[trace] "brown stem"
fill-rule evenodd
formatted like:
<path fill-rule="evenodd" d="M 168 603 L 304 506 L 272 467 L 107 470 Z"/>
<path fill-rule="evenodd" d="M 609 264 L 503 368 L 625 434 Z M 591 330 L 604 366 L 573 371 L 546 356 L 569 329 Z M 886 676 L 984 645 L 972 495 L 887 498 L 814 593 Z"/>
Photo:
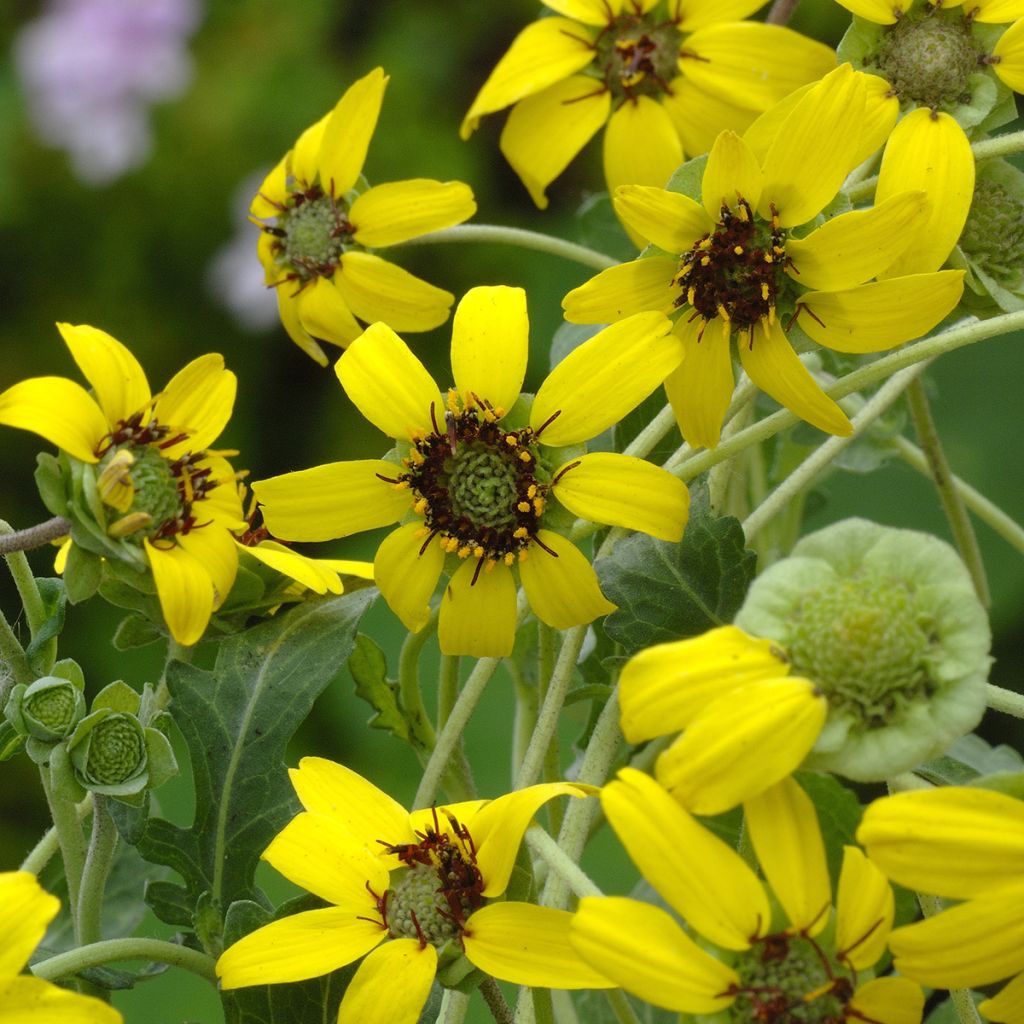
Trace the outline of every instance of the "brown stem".
<path fill-rule="evenodd" d="M 63 517 L 55 517 L 44 522 L 25 529 L 6 534 L 0 534 L 0 556 L 19 551 L 24 551 L 39 547 L 68 534 L 71 523 Z"/>
<path fill-rule="evenodd" d="M 495 979 L 487 976 L 480 985 L 479 989 L 489 1008 L 497 1024 L 513 1024 L 514 1018 L 512 1011 L 505 999 Z"/>
<path fill-rule="evenodd" d="M 766 24 L 782 25 L 786 25 L 791 18 L 800 0 L 775 0 L 771 9 L 766 19 Z"/>

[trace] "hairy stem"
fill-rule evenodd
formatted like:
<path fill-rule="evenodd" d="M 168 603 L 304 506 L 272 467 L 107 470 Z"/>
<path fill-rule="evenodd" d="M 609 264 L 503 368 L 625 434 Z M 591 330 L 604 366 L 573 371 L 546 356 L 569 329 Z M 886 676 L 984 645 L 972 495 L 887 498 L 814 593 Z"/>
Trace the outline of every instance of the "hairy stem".
<path fill-rule="evenodd" d="M 214 966 L 215 960 L 206 954 L 172 942 L 149 938 L 121 938 L 93 943 L 49 958 L 32 965 L 30 969 L 35 976 L 47 980 L 54 980 L 72 975 L 85 969 L 108 963 L 130 960 L 145 960 L 154 961 L 182 968 L 203 978 L 213 984 L 217 981 Z"/>
<path fill-rule="evenodd" d="M 69 911 L 77 933 L 78 909 L 80 894 L 80 885 L 86 857 L 87 845 L 75 803 L 66 799 L 51 783 L 50 772 L 47 766 L 40 766 L 40 775 L 43 788 L 61 851 L 68 891 Z"/>
<path fill-rule="evenodd" d="M 43 870 L 59 849 L 59 840 L 56 827 L 50 827 L 21 863 L 20 869 L 37 875 Z M 74 807 L 78 820 L 83 821 L 91 813 L 93 805 L 93 797 L 92 793 L 87 793 L 85 798 Z"/>
<path fill-rule="evenodd" d="M 558 844 L 546 831 L 535 825 L 528 830 L 525 837 L 528 845 L 533 852 L 548 864 L 553 874 L 558 876 L 565 885 L 577 896 L 598 896 L 603 895 L 602 891 L 566 852 Z"/>
<path fill-rule="evenodd" d="M 987 706 L 992 709 L 1012 716 L 1019 719 L 1024 719 L 1024 695 L 992 684 L 987 684 Z"/>
<path fill-rule="evenodd" d="M 775 0 L 765 20 L 767 24 L 782 25 L 786 25 L 792 17 L 800 0 Z"/>
<path fill-rule="evenodd" d="M 107 803 L 108 797 L 95 793 L 91 836 L 84 864 L 77 913 L 77 931 L 79 944 L 85 945 L 97 942 L 101 937 L 102 909 L 106 885 L 118 840 L 118 832 L 109 813 Z"/>
<path fill-rule="evenodd" d="M 0 661 L 10 667 L 10 678 L 0 679 L 0 711 L 4 707 L 11 689 L 17 684 L 29 685 L 37 678 L 30 666 L 25 652 L 2 611 L 0 611 Z"/>
<path fill-rule="evenodd" d="M 6 555 L 18 551 L 24 551 L 40 547 L 68 534 L 70 527 L 70 521 L 62 517 L 55 517 L 36 525 L 16 532 L 9 528 L 0 535 L 0 554 Z"/>
<path fill-rule="evenodd" d="M 485 977 L 481 983 L 479 989 L 494 1019 L 497 1024 L 513 1024 L 514 1019 L 512 1011 L 495 979 L 491 977 Z"/>
<path fill-rule="evenodd" d="M 616 1019 L 619 1024 L 641 1024 L 640 1019 L 630 1003 L 625 993 L 620 989 L 607 989 L 602 991 L 605 998 Z"/>
<path fill-rule="evenodd" d="M 435 609 L 426 625 L 419 632 L 407 634 L 402 646 L 399 659 L 399 691 L 403 713 L 409 728 L 410 741 L 418 754 L 426 755 L 433 750 L 436 740 L 435 730 L 428 717 L 422 697 L 419 669 L 419 661 L 424 645 L 436 631 L 439 611 Z"/>

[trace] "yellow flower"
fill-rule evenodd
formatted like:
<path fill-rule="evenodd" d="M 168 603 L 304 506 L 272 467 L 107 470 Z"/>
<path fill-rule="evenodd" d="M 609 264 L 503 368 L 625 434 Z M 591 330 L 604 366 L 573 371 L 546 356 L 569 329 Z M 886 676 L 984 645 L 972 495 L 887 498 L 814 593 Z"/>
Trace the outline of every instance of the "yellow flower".
<path fill-rule="evenodd" d="M 833 50 L 787 29 L 743 20 L 764 5 L 754 0 L 732 0 L 711 4 L 653 0 L 543 0 L 559 16 L 541 18 L 521 31 L 477 95 L 462 125 L 462 137 L 469 137 L 482 116 L 514 104 L 501 137 L 501 149 L 539 207 L 547 207 L 545 190 L 605 122 L 604 171 L 609 191 L 622 184 L 662 185 L 686 156 L 705 153 L 722 127 L 743 131 L 757 115 L 803 84 L 816 80 L 836 65 Z"/>
<path fill-rule="evenodd" d="M 240 940 L 223 953 L 216 967 L 223 988 L 292 982 L 320 976 L 365 956 L 346 990 L 339 1012 L 338 1024 L 412 1024 L 418 1019 L 436 974 L 464 953 L 471 964 L 496 977 L 519 984 L 563 988 L 608 987 L 609 983 L 579 960 L 568 944 L 569 913 L 518 902 L 492 902 L 506 890 L 522 835 L 542 804 L 560 795 L 586 797 L 588 788 L 560 782 L 537 785 L 491 800 L 478 800 L 409 812 L 358 774 L 332 761 L 307 757 L 289 775 L 304 808 L 273 841 L 262 857 L 291 880 L 332 905 L 275 921 Z"/>
<path fill-rule="evenodd" d="M 689 926 L 686 931 L 666 912 L 655 905 L 617 897 L 583 898 L 570 926 L 570 941 L 581 957 L 613 982 L 650 1003 L 684 1014 L 714 1014 L 732 1008 L 732 1019 L 748 1019 L 770 1024 L 790 1024 L 795 1007 L 805 1008 L 808 1020 L 871 1021 L 875 1024 L 919 1024 L 924 1003 L 921 987 L 906 978 L 886 977 L 871 980 L 871 970 L 884 953 L 894 914 L 894 896 L 882 873 L 855 847 L 846 847 L 834 911 L 823 842 L 812 802 L 795 781 L 787 777 L 744 805 L 746 825 L 769 889 L 733 849 L 688 814 L 651 777 L 628 767 L 601 792 L 602 805 L 610 823 L 645 879 Z"/>
<path fill-rule="evenodd" d="M 476 207 L 471 190 L 464 183 L 417 179 L 367 188 L 359 183 L 363 164 L 377 121 L 387 78 L 379 67 L 352 85 L 329 114 L 305 131 L 264 181 L 249 210 L 264 229 L 258 249 L 268 284 L 276 288 L 281 321 L 293 341 L 323 366 L 328 361 L 316 338 L 344 347 L 363 331 L 362 322 L 384 321 L 398 331 L 426 331 L 445 322 L 454 297 L 369 251 L 401 243 L 419 235 L 460 223 L 475 214 Z"/>
<path fill-rule="evenodd" d="M 49 923 L 58 913 L 59 901 L 41 888 L 34 874 L 22 871 L 0 873 L 0 954 L 0 1024 L 122 1024 L 122 1015 L 100 1000 L 76 994 L 46 981 L 19 973 L 42 938 Z"/>
<path fill-rule="evenodd" d="M 665 383 L 685 440 L 695 446 L 716 446 L 734 385 L 730 339 L 736 335 L 740 363 L 756 385 L 801 418 L 827 432 L 844 435 L 852 430 L 846 415 L 823 391 L 797 356 L 780 321 L 780 311 L 793 310 L 792 318 L 813 341 L 841 352 L 870 354 L 926 333 L 955 306 L 964 288 L 962 270 L 886 277 L 886 272 L 927 226 L 943 219 L 943 206 L 933 211 L 920 188 L 897 191 L 871 209 L 838 214 L 806 234 L 793 229 L 815 220 L 835 197 L 849 171 L 880 146 L 896 117 L 895 101 L 883 99 L 884 83 L 842 66 L 796 101 L 781 120 L 773 111 L 765 116 L 772 133 L 755 123 L 746 140 L 729 131 L 718 136 L 704 170 L 699 203 L 685 194 L 631 185 L 617 190 L 614 203 L 621 217 L 656 247 L 652 255 L 605 270 L 564 297 L 565 319 L 579 323 L 611 322 L 647 309 L 675 315 L 675 330 L 686 348 L 686 361 Z"/>
<path fill-rule="evenodd" d="M 549 526 L 559 504 L 572 515 L 679 540 L 689 511 L 686 487 L 665 471 L 639 459 L 612 453 L 584 453 L 581 443 L 607 429 L 652 392 L 681 359 L 681 347 L 661 313 L 648 313 L 600 332 L 560 362 L 532 398 L 519 400 L 528 358 L 528 325 L 525 293 L 518 288 L 484 287 L 471 290 L 460 302 L 454 319 L 451 354 L 455 385 L 444 399 L 431 376 L 402 340 L 383 323 L 373 325 L 340 357 L 335 370 L 348 396 L 368 420 L 399 443 L 396 459 L 336 463 L 260 481 L 252 485 L 273 535 L 295 541 L 326 540 L 406 520 L 381 543 L 375 559 L 375 580 L 386 601 L 410 631 L 420 631 L 430 618 L 429 603 L 447 561 L 453 569 L 440 607 L 439 638 L 443 652 L 503 657 L 511 653 L 516 624 L 516 572 L 537 617 L 558 630 L 585 623 L 615 608 L 602 596 L 593 568 L 577 546 Z"/>
<path fill-rule="evenodd" d="M 0 423 L 30 430 L 62 449 L 88 478 L 82 500 L 96 519 L 73 519 L 72 540 L 104 555 L 130 562 L 141 570 L 149 566 L 166 623 L 176 642 L 188 645 L 199 641 L 213 612 L 229 594 L 237 569 L 237 553 L 231 531 L 245 527 L 233 469 L 221 454 L 207 450 L 230 419 L 237 382 L 219 354 L 204 355 L 187 364 L 158 395 L 152 395 L 144 371 L 129 350 L 102 330 L 83 325 L 57 324 L 74 360 L 93 388 L 92 395 L 76 382 L 60 377 L 31 378 L 0 393 Z"/>

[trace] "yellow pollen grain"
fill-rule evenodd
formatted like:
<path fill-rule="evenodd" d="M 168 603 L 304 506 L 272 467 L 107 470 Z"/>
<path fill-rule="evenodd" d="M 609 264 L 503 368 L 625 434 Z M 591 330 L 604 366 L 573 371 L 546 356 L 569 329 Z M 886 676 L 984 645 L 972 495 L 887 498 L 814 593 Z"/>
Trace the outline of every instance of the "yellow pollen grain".
<path fill-rule="evenodd" d="M 736 245 L 733 250 L 736 255 L 743 255 L 744 251 L 743 247 L 740 245 Z"/>
<path fill-rule="evenodd" d="M 405 480 L 397 480 L 391 487 L 396 490 L 401 490 L 408 489 L 410 486 L 409 482 Z"/>
<path fill-rule="evenodd" d="M 424 515 L 429 505 L 428 499 L 422 497 L 415 502 L 414 501 L 413 508 L 414 512 L 419 515 Z"/>
<path fill-rule="evenodd" d="M 710 265 L 711 259 L 709 255 L 705 255 L 700 259 L 701 266 L 706 267 Z"/>
<path fill-rule="evenodd" d="M 473 552 L 474 557 L 478 558 L 482 558 L 485 553 L 484 547 L 478 545 L 474 547 Z"/>
<path fill-rule="evenodd" d="M 518 539 L 525 539 L 528 535 L 529 532 L 527 528 L 522 526 L 513 531 L 513 538 Z"/>
<path fill-rule="evenodd" d="M 425 456 L 416 449 L 410 451 L 408 462 L 418 465 L 421 465 L 425 460 Z"/>
<path fill-rule="evenodd" d="M 695 287 L 690 287 L 687 291 L 687 302 L 690 306 L 694 305 L 695 293 Z"/>
<path fill-rule="evenodd" d="M 459 547 L 459 541 L 453 537 L 449 537 L 445 542 L 444 546 L 447 553 L 455 552 Z"/>
<path fill-rule="evenodd" d="M 764 262 L 771 265 L 774 261 L 772 254 L 766 252 L 764 255 Z"/>
<path fill-rule="evenodd" d="M 517 503 L 516 507 L 518 512 L 525 513 L 530 512 L 531 506 L 530 502 L 525 500 Z"/>
<path fill-rule="evenodd" d="M 507 434 L 504 438 L 505 443 L 511 447 L 515 447 L 518 443 L 518 439 L 515 434 Z"/>
<path fill-rule="evenodd" d="M 504 556 L 503 561 L 505 565 L 510 567 L 514 564 L 515 560 L 515 554 L 512 552 L 507 552 Z"/>
<path fill-rule="evenodd" d="M 531 454 L 527 451 L 521 451 L 518 456 L 521 462 L 527 463 L 531 461 Z"/>
<path fill-rule="evenodd" d="M 458 549 L 457 555 L 460 559 L 464 559 L 468 557 L 471 553 L 471 549 L 467 546 Z"/>
<path fill-rule="evenodd" d="M 487 559 L 484 565 L 484 573 L 491 573 L 495 567 L 498 563 L 492 559 Z"/>
<path fill-rule="evenodd" d="M 741 220 L 749 223 L 750 217 L 747 206 L 741 202 L 738 208 L 738 215 Z"/>
<path fill-rule="evenodd" d="M 710 249 L 712 245 L 711 238 L 704 238 L 698 243 L 697 248 L 705 251 Z"/>
<path fill-rule="evenodd" d="M 543 499 L 538 497 L 539 498 L 535 498 L 533 503 L 534 509 L 536 515 L 541 515 L 545 507 L 545 503 Z"/>
<path fill-rule="evenodd" d="M 519 550 L 518 556 L 518 561 L 523 562 L 528 558 L 528 549 L 524 548 Z"/>
<path fill-rule="evenodd" d="M 769 287 L 767 282 L 762 282 L 761 287 L 761 295 L 763 300 L 767 300 L 769 296 Z"/>
<path fill-rule="evenodd" d="M 453 414 L 459 412 L 460 405 L 457 392 L 453 389 L 449 389 L 446 398 L 446 403 L 448 410 L 452 412 Z"/>
<path fill-rule="evenodd" d="M 731 320 L 728 312 L 724 305 L 719 303 L 716 307 L 717 312 L 720 317 L 727 322 Z"/>

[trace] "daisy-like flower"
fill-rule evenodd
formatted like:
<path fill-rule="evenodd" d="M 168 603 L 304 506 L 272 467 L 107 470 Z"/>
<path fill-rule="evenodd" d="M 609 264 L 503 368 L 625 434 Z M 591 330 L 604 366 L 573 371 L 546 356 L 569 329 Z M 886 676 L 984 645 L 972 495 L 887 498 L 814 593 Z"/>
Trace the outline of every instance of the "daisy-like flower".
<path fill-rule="evenodd" d="M 836 65 L 834 51 L 789 29 L 743 20 L 763 5 L 755 0 L 732 0 L 711 4 L 671 0 L 543 0 L 557 16 L 540 18 L 519 34 L 477 95 L 461 127 L 466 139 L 484 115 L 514 105 L 501 137 L 501 149 L 539 207 L 547 206 L 545 190 L 605 122 L 604 173 L 610 191 L 620 184 L 662 185 L 687 155 L 705 153 L 722 127 L 742 132 L 757 115 L 803 84 L 819 79 Z"/>
<path fill-rule="evenodd" d="M 703 173 L 700 202 L 681 193 L 631 185 L 618 189 L 614 203 L 621 217 L 654 246 L 651 255 L 606 270 L 564 297 L 565 318 L 576 323 L 607 323 L 651 309 L 671 314 L 686 351 L 686 362 L 666 380 L 666 389 L 685 439 L 694 446 L 716 446 L 734 385 L 730 339 L 736 338 L 740 363 L 756 385 L 801 418 L 828 433 L 846 435 L 852 430 L 846 415 L 823 391 L 793 350 L 779 314 L 788 312 L 813 341 L 841 352 L 872 353 L 923 335 L 954 308 L 963 290 L 963 271 L 884 276 L 929 222 L 929 202 L 920 188 L 894 193 L 871 209 L 843 213 L 821 222 L 818 217 L 835 198 L 848 172 L 879 147 L 896 119 L 895 100 L 883 98 L 885 83 L 842 66 L 795 102 L 765 145 L 765 133 L 753 125 L 750 142 L 727 130 L 717 137 Z"/>
<path fill-rule="evenodd" d="M 866 811 L 856 836 L 870 857 L 889 878 L 914 890 L 962 902 L 922 921 L 894 930 L 890 940 L 896 968 L 908 977 L 937 988 L 967 988 L 1012 979 L 999 993 L 981 1003 L 979 1008 L 990 1020 L 1006 1024 L 1024 1023 L 1024 822 L 1024 802 L 1006 794 L 973 787 L 945 787 L 901 793 L 874 801 Z"/>
<path fill-rule="evenodd" d="M 681 359 L 681 346 L 661 313 L 647 313 L 602 331 L 574 351 L 553 370 L 534 397 L 520 397 L 528 356 L 528 324 L 525 293 L 515 287 L 480 287 L 465 294 L 454 316 L 451 355 L 455 384 L 445 399 L 423 365 L 390 327 L 375 323 L 345 351 L 335 368 L 343 388 L 363 416 L 399 443 L 393 461 L 371 460 L 337 463 L 279 476 L 252 485 L 272 534 L 290 541 L 326 540 L 406 520 L 381 543 L 375 558 L 375 580 L 387 602 L 409 630 L 418 632 L 428 622 L 430 601 L 446 563 L 451 577 L 440 605 L 439 640 L 444 653 L 504 657 L 512 651 L 516 619 L 516 575 L 537 617 L 559 630 L 586 623 L 612 610 L 584 553 L 554 528 L 567 512 L 598 522 L 640 530 L 666 540 L 680 540 L 688 512 L 688 492 L 677 478 L 643 460 L 613 453 L 586 453 L 581 443 L 607 429 L 654 390 Z"/>
<path fill-rule="evenodd" d="M 559 988 L 599 988 L 611 985 L 577 957 L 568 943 L 569 912 L 517 902 L 492 902 L 506 890 L 522 836 L 538 808 L 560 795 L 584 798 L 589 788 L 561 782 L 537 785 L 489 801 L 479 800 L 409 812 L 362 777 L 335 762 L 307 757 L 289 774 L 304 809 L 273 841 L 262 857 L 291 880 L 332 905 L 275 921 L 229 946 L 217 963 L 222 988 L 292 982 L 320 976 L 366 956 L 349 984 L 339 1010 L 338 1024 L 415 1024 L 436 975 L 464 955 L 473 966 L 500 979 L 531 986 Z"/>
<path fill-rule="evenodd" d="M 233 470 L 223 455 L 208 450 L 231 417 L 237 382 L 219 354 L 208 354 L 191 361 L 154 397 L 143 370 L 129 350 L 107 333 L 87 325 L 57 324 L 71 354 L 93 390 L 61 377 L 34 378 L 15 384 L 0 395 L 0 423 L 33 431 L 67 455 L 67 505 L 54 513 L 70 518 L 72 542 L 83 549 L 151 571 L 166 625 L 177 642 L 186 645 L 199 641 L 213 612 L 229 594 L 237 569 L 237 553 L 232 531 L 246 528 Z"/>
<path fill-rule="evenodd" d="M 59 901 L 41 888 L 35 876 L 26 871 L 0 873 L 0 934 L 3 938 L 0 948 L 0 1024 L 122 1024 L 121 1014 L 98 999 L 76 994 L 49 982 L 19 973 L 43 937 L 47 926 L 59 911 Z"/>
<path fill-rule="evenodd" d="M 258 250 L 268 284 L 276 288 L 281 322 L 294 342 L 323 366 L 328 360 L 316 338 L 344 347 L 363 331 L 363 322 L 383 321 L 400 331 L 427 331 L 445 322 L 454 297 L 370 251 L 398 244 L 423 234 L 460 223 L 472 216 L 477 208 L 470 188 L 464 183 L 417 179 L 365 188 L 360 176 L 380 109 L 387 78 L 379 67 L 347 89 L 333 110 L 303 133 L 292 148 L 265 179 L 249 210 L 263 228 Z"/>
<path fill-rule="evenodd" d="M 584 897 L 570 927 L 570 941 L 581 957 L 613 982 L 650 1003 L 679 1013 L 716 1014 L 715 1020 L 769 1024 L 838 1024 L 850 1020 L 878 1024 L 919 1024 L 924 1003 L 921 987 L 904 977 L 872 978 L 872 970 L 883 955 L 894 915 L 894 895 L 883 874 L 856 847 L 846 846 L 834 910 L 823 841 L 812 802 L 795 781 L 786 778 L 744 805 L 745 819 L 767 886 L 733 849 L 689 815 L 648 775 L 627 767 L 600 794 L 607 819 L 646 880 L 688 925 L 687 931 L 668 912 L 651 904 L 618 897 Z"/>

